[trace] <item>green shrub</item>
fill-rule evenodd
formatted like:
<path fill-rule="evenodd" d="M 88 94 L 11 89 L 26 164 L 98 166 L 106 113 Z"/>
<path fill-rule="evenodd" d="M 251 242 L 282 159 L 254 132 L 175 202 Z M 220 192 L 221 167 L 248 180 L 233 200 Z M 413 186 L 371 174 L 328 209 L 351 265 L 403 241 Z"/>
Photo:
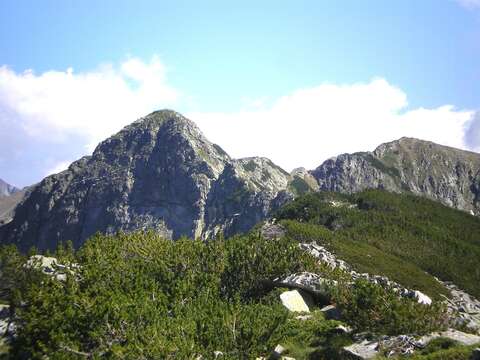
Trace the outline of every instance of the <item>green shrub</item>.
<path fill-rule="evenodd" d="M 430 305 L 419 304 L 415 300 L 406 298 L 400 297 L 393 291 L 371 283 L 365 280 L 357 280 L 352 286 L 339 284 L 335 290 L 333 297 L 341 313 L 344 320 L 358 331 L 368 331 L 379 334 L 395 335 L 404 334 L 423 334 L 445 328 L 448 323 L 446 308 L 443 304 L 437 303 Z"/>

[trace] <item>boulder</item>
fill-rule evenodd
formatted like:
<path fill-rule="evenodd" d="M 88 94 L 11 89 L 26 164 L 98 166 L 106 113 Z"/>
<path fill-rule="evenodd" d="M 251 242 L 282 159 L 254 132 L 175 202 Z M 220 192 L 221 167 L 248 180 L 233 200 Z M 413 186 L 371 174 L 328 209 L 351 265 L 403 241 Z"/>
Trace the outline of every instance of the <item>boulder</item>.
<path fill-rule="evenodd" d="M 323 307 L 320 311 L 324 314 L 325 318 L 329 320 L 339 320 L 341 319 L 341 315 L 340 311 L 336 306 L 332 305 L 328 305 L 328 306 Z"/>
<path fill-rule="evenodd" d="M 311 312 L 307 303 L 311 301 L 306 294 L 302 293 L 297 290 L 292 290 L 290 291 L 283 292 L 280 296 L 282 303 L 289 311 L 294 312 Z"/>
<path fill-rule="evenodd" d="M 280 225 L 275 223 L 275 219 L 270 220 L 272 221 L 267 221 L 261 228 L 261 233 L 264 238 L 272 240 L 277 238 L 281 238 L 285 235 L 286 231 L 284 227 Z"/>
<path fill-rule="evenodd" d="M 282 354 L 287 350 L 282 345 L 278 344 L 273 351 L 271 355 L 271 358 L 274 359 L 280 359 L 282 358 Z"/>
<path fill-rule="evenodd" d="M 471 356 L 471 360 L 480 360 L 480 348 L 475 348 L 477 349 L 474 349 Z"/>

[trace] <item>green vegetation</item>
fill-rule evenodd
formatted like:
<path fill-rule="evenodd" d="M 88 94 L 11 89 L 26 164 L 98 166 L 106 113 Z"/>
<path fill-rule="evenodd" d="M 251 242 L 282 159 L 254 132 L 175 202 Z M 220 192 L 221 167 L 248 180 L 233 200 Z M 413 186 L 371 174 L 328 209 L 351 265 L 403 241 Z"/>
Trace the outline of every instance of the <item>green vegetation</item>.
<path fill-rule="evenodd" d="M 294 194 L 299 195 L 303 195 L 311 191 L 311 188 L 307 182 L 303 179 L 298 176 L 295 176 L 291 182 L 289 184 L 289 188 Z"/>
<path fill-rule="evenodd" d="M 392 177 L 398 179 L 400 178 L 400 173 L 398 169 L 392 166 L 388 166 L 383 162 L 371 154 L 367 153 L 364 153 L 364 158 L 373 166 L 382 172 L 388 174 Z M 391 158 L 387 158 L 387 159 L 391 161 Z"/>
<path fill-rule="evenodd" d="M 61 282 L 37 270 L 24 268 L 26 257 L 17 253 L 13 247 L 3 248 L 0 256 L 2 280 L 9 284 L 4 294 L 18 316 L 18 335 L 12 344 L 11 354 L 15 358 L 42 358 L 45 354 L 54 359 L 81 358 L 87 356 L 113 358 L 191 358 L 201 354 L 211 358 L 214 351 L 222 351 L 228 359 L 248 358 L 254 354 L 268 354 L 279 343 L 299 335 L 300 325 L 279 301 L 278 294 L 264 287 L 264 281 L 298 271 L 315 270 L 316 265 L 313 260 L 287 239 L 267 241 L 254 234 L 247 236 L 205 242 L 182 239 L 175 242 L 163 239 L 152 233 L 138 233 L 128 235 L 104 236 L 98 235 L 91 239 L 77 252 L 62 247 L 53 255 L 64 263 L 77 263 L 81 265 L 76 275 L 68 276 L 67 281 Z M 318 318 L 311 321 L 320 332 L 333 328 L 337 323 Z"/>
<path fill-rule="evenodd" d="M 352 342 L 352 338 L 336 329 L 340 322 L 326 319 L 318 309 L 326 303 L 318 297 L 308 320 L 298 319 L 280 303 L 279 294 L 287 289 L 274 288 L 272 281 L 279 277 L 304 271 L 314 272 L 338 283 L 330 290 L 329 299 L 342 312 L 342 320 L 356 331 L 393 335 L 406 333 L 421 334 L 446 328 L 445 308 L 437 303 L 430 306 L 419 304 L 414 300 L 398 297 L 394 291 L 360 280 L 352 283 L 347 273 L 329 268 L 301 250 L 297 242 L 315 241 L 329 248 L 360 271 L 386 275 L 407 287 L 421 290 L 437 298 L 447 291 L 426 270 L 455 282 L 473 293 L 479 293 L 478 271 L 472 260 L 480 258 L 480 222 L 474 217 L 410 195 L 398 195 L 377 191 L 367 191 L 356 195 L 308 194 L 287 205 L 276 214 L 287 230 L 287 235 L 279 239 L 266 239 L 259 235 L 258 227 L 248 234 L 227 239 L 219 238 L 205 242 L 183 238 L 175 242 L 164 239 L 151 231 L 111 236 L 97 235 L 76 251 L 70 246 L 60 246 L 52 255 L 63 264 L 79 264 L 78 268 L 62 282 L 36 269 L 25 267 L 27 256 L 19 253 L 14 246 L 0 247 L 0 297 L 15 313 L 18 332 L 13 342 L 5 346 L 10 358 L 27 359 L 125 358 L 130 359 L 167 358 L 191 359 L 201 355 L 207 359 L 215 358 L 214 351 L 222 351 L 224 359 L 245 359 L 269 355 L 278 343 L 287 348 L 286 355 L 299 359 L 341 359 L 340 348 Z M 467 359 L 472 349 L 437 339 L 412 359 Z"/>
<path fill-rule="evenodd" d="M 248 171 L 252 172 L 256 170 L 257 166 L 253 160 L 250 160 L 250 161 L 244 164 L 243 167 Z"/>
<path fill-rule="evenodd" d="M 153 233 L 120 234 L 113 236 L 96 235 L 77 251 L 68 246 L 59 248 L 53 255 L 63 264 L 79 264 L 79 268 L 63 282 L 24 265 L 27 258 L 10 246 L 0 250 L 0 266 L 4 300 L 9 302 L 17 317 L 18 335 L 11 344 L 10 356 L 22 359 L 39 359 L 48 354 L 49 359 L 96 358 L 193 358 L 199 355 L 212 359 L 215 351 L 221 351 L 226 359 L 250 358 L 269 354 L 277 344 L 283 344 L 290 355 L 299 359 L 339 359 L 339 349 L 352 341 L 348 335 L 338 333 L 335 329 L 339 322 L 327 319 L 316 309 L 309 320 L 299 320 L 280 303 L 279 294 L 284 290 L 272 288 L 271 281 L 280 276 L 308 270 L 341 281 L 332 298 L 344 309 L 346 322 L 361 326 L 368 323 L 368 329 L 378 333 L 386 329 L 395 334 L 394 325 L 407 323 L 414 317 L 419 325 L 412 329 L 421 333 L 436 327 L 443 311 L 418 304 L 411 300 L 397 301 L 394 294 L 374 286 L 363 292 L 369 299 L 374 313 L 383 319 L 363 315 L 362 320 L 355 320 L 370 304 L 358 302 L 358 288 L 342 285 L 345 275 L 330 271 L 301 250 L 290 237 L 268 240 L 254 233 L 225 240 L 221 238 L 207 242 L 181 239 L 175 242 L 161 238 Z M 385 294 L 389 294 L 386 307 L 379 306 L 379 301 L 385 304 Z"/>
<path fill-rule="evenodd" d="M 344 195 L 333 193 L 322 193 L 308 194 L 287 205 L 276 214 L 288 230 L 288 236 L 297 241 L 315 241 L 327 247 L 341 258 L 351 264 L 359 271 L 385 275 L 407 287 L 420 290 L 434 297 L 448 292 L 431 276 L 427 272 L 445 281 L 451 281 L 475 296 L 480 297 L 480 268 L 477 263 L 480 256 L 480 220 L 466 213 L 449 208 L 435 202 L 408 194 L 395 194 L 377 190 L 369 190 L 353 195 Z M 331 204 L 332 200 L 342 204 L 335 206 Z"/>
<path fill-rule="evenodd" d="M 430 346 L 418 353 L 408 357 L 395 357 L 392 359 L 424 360 L 471 360 L 472 352 L 476 346 L 458 346 L 454 344 L 450 344 L 445 348 L 433 348 Z M 388 359 L 383 357 L 374 358 L 377 360 Z M 438 345 L 438 342 L 435 343 Z M 447 342 L 444 343 L 447 345 Z"/>

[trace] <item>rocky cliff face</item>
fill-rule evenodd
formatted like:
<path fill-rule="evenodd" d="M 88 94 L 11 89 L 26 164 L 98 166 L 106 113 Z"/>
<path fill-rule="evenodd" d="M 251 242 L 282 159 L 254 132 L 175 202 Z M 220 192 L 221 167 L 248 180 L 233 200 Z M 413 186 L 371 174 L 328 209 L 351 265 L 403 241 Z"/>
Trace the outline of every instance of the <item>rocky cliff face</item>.
<path fill-rule="evenodd" d="M 446 205 L 480 215 L 480 154 L 460 150 L 420 140 L 409 138 L 402 139 L 380 145 L 375 151 L 351 154 L 344 154 L 326 161 L 311 173 L 317 181 L 321 190 L 344 192 L 355 192 L 370 188 L 381 188 L 395 192 L 409 191 L 441 202 Z"/>
<path fill-rule="evenodd" d="M 76 248 L 97 231 L 108 233 L 141 229 L 153 229 L 170 238 L 183 236 L 202 238 L 223 231 L 228 235 L 248 229 L 289 198 L 286 190 L 290 175 L 266 159 L 258 158 L 233 160 L 218 146 L 209 142 L 201 133 L 194 123 L 175 112 L 166 110 L 153 113 L 135 122 L 99 145 L 92 156 L 83 158 L 75 162 L 64 172 L 50 176 L 34 187 L 26 198 L 17 208 L 13 220 L 0 228 L 0 238 L 3 243 L 15 243 L 24 250 L 34 245 L 41 249 L 54 248 L 59 241 L 72 240 Z"/>

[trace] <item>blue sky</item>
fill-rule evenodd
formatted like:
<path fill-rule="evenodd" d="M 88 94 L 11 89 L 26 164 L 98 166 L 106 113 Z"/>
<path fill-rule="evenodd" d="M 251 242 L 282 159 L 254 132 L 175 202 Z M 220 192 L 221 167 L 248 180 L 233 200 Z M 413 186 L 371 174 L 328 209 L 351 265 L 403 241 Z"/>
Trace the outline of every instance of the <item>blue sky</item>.
<path fill-rule="evenodd" d="M 61 167 L 91 150 L 95 142 L 128 123 L 126 119 L 105 121 L 109 109 L 117 103 L 128 102 L 129 96 L 148 98 L 152 101 L 134 100 L 140 104 L 131 110 L 131 121 L 143 115 L 142 111 L 169 106 L 188 115 L 212 138 L 236 156 L 253 155 L 228 139 L 229 128 L 243 127 L 246 134 L 253 128 L 268 132 L 275 125 L 274 120 L 261 120 L 278 114 L 284 102 L 310 105 L 325 102 L 325 92 L 317 87 L 331 84 L 348 107 L 351 96 L 368 99 L 373 94 L 391 93 L 395 99 L 385 113 L 397 116 L 417 111 L 410 122 L 422 122 L 418 110 L 429 109 L 427 124 L 435 124 L 440 109 L 448 110 L 449 124 L 472 130 L 465 138 L 448 140 L 447 135 L 455 131 L 447 124 L 441 134 L 432 134 L 431 140 L 474 150 L 480 143 L 478 127 L 474 124 L 475 112 L 480 106 L 480 6 L 475 0 L 329 1 L 246 1 L 236 2 L 214 1 L 41 1 L 3 0 L 0 4 L 0 65 L 5 70 L 0 85 L 0 124 L 3 128 L 4 146 L 0 145 L 0 178 L 22 186 L 38 181 L 50 171 Z M 92 82 L 85 81 L 80 90 L 66 80 L 57 82 L 41 75 L 54 71 L 67 79 L 69 70 L 75 76 L 112 72 L 131 90 L 123 95 L 110 94 L 105 84 L 105 108 L 97 110 L 102 105 L 62 98 L 59 94 L 69 94 L 62 86 L 72 90 L 71 96 L 85 93 Z M 313 167 L 337 151 L 370 150 L 375 143 L 410 134 L 428 136 L 428 129 L 398 126 L 398 132 L 356 142 L 354 147 L 351 140 L 338 147 L 327 144 L 309 159 L 307 155 L 322 147 L 322 142 L 300 149 L 296 155 L 298 166 Z M 69 103 L 72 113 L 86 106 L 93 111 L 83 116 L 95 117 L 93 110 L 103 115 L 104 126 L 97 133 L 79 120 L 71 120 L 68 113 L 46 108 L 56 103 Z M 310 123 L 320 132 L 330 132 L 329 123 L 335 123 L 335 109 L 325 113 L 314 109 L 302 115 L 312 119 L 302 125 L 308 128 Z M 260 147 L 248 146 L 291 170 L 295 159 L 274 150 L 281 147 L 278 143 Z M 342 115 L 359 123 L 378 110 L 370 109 Z M 30 69 L 37 82 L 31 84 L 24 81 L 26 69 Z M 375 79 L 384 81 L 382 89 L 371 92 Z M 364 84 L 360 95 L 348 91 L 350 87 Z M 31 94 L 46 93 L 51 100 L 39 105 L 44 97 Z M 118 70 L 128 61 L 138 63 L 128 65 L 129 71 Z M 288 134 L 287 119 L 283 119 L 282 129 Z M 145 86 L 143 76 L 156 79 Z M 289 104 L 283 113 L 296 114 Z M 379 95 L 378 102 L 388 102 L 393 98 L 385 99 Z M 300 92 L 310 100 L 298 100 Z M 299 123 L 290 118 L 292 127 Z M 134 93 L 144 85 L 141 93 Z"/>

